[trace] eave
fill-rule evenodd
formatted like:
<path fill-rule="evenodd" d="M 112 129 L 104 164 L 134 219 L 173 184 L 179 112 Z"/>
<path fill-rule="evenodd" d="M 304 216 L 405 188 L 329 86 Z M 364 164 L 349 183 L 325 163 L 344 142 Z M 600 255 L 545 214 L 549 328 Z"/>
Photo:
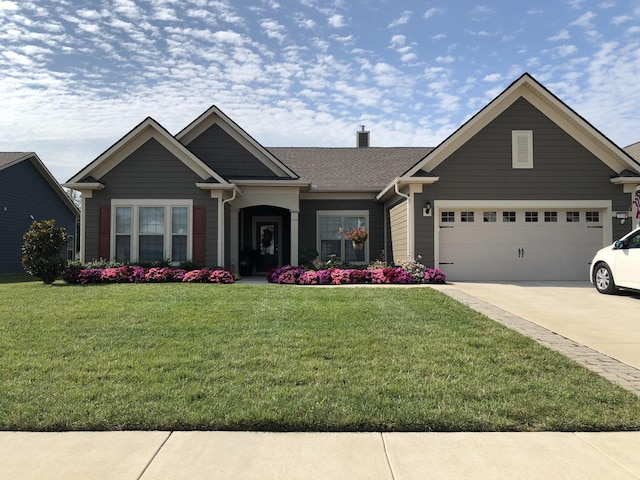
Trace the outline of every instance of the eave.
<path fill-rule="evenodd" d="M 386 186 L 376 197 L 376 201 L 385 201 L 395 195 L 398 189 L 402 188 L 403 186 L 414 185 L 428 185 L 433 184 L 439 181 L 439 177 L 396 177 L 393 181 Z"/>

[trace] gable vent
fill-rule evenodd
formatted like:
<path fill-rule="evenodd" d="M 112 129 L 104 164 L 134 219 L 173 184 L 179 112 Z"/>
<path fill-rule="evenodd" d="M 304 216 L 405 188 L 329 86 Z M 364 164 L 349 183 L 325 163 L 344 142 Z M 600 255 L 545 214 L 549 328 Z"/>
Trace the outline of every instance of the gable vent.
<path fill-rule="evenodd" d="M 370 145 L 370 133 L 369 131 L 365 131 L 365 127 L 363 124 L 361 127 L 361 131 L 358 131 L 356 135 L 357 135 L 357 147 L 360 148 L 365 147 L 369 147 Z"/>

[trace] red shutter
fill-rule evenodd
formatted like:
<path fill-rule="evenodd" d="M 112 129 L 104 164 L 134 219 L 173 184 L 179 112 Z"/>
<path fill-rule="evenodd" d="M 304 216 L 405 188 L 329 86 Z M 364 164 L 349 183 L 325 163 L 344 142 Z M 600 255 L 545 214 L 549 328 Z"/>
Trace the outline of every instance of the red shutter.
<path fill-rule="evenodd" d="M 206 238 L 205 231 L 206 209 L 205 205 L 195 205 L 193 208 L 193 261 L 204 265 L 205 261 L 205 242 Z"/>
<path fill-rule="evenodd" d="M 99 220 L 98 243 L 98 258 L 110 259 L 110 236 L 111 214 L 109 205 L 101 205 L 99 208 Z"/>

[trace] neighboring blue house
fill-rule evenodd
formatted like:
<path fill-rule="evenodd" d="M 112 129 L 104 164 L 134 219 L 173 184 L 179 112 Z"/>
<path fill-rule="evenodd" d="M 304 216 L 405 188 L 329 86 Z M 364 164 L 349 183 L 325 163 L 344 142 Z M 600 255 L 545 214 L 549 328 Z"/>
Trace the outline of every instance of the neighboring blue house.
<path fill-rule="evenodd" d="M 35 153 L 31 152 L 0 152 L 0 233 L 0 274 L 25 273 L 21 261 L 21 249 L 24 234 L 29 228 L 33 220 L 54 219 L 57 227 L 64 227 L 70 237 L 67 256 L 72 259 L 76 250 L 76 227 L 80 212 Z"/>

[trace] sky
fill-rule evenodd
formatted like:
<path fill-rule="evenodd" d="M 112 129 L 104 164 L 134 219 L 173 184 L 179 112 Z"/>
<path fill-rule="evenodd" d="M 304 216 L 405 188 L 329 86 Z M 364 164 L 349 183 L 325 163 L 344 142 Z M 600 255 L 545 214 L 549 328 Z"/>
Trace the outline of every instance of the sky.
<path fill-rule="evenodd" d="M 174 135 L 214 104 L 264 146 L 355 147 L 355 133 L 364 125 L 371 134 L 371 146 L 436 146 L 526 71 L 621 147 L 640 141 L 640 2 L 636 0 L 539 0 L 533 3 L 510 0 L 473 1 L 347 0 L 0 0 L 0 151 L 35 151 L 59 182 L 66 181 L 149 115 Z"/>

